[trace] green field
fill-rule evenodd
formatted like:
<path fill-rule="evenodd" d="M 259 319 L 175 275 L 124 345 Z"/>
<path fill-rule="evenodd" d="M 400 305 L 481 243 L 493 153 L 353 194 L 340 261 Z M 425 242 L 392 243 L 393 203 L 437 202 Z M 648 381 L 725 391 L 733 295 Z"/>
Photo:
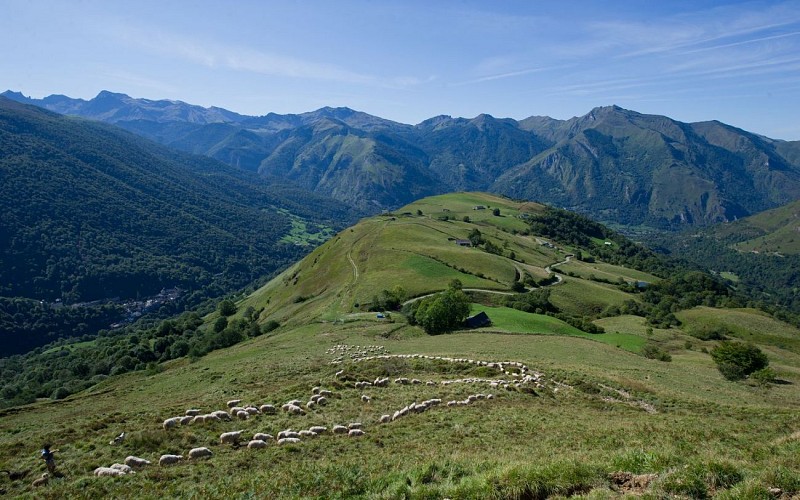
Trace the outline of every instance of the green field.
<path fill-rule="evenodd" d="M 0 469 L 22 472 L 21 480 L 0 476 L 0 489 L 10 498 L 229 498 L 502 499 L 587 498 L 774 498 L 768 488 L 780 488 L 787 499 L 800 493 L 800 331 L 755 310 L 700 308 L 677 312 L 680 328 L 652 329 L 638 316 L 599 317 L 606 307 L 637 299 L 614 286 L 571 277 L 549 287 L 551 302 L 563 312 L 594 319 L 607 333 L 587 334 L 553 317 L 502 307 L 472 304 L 472 312 L 487 311 L 493 326 L 429 336 L 396 311 L 381 319 L 365 304 L 382 290 L 402 286 L 412 296 L 443 290 L 457 277 L 465 287 L 483 290 L 474 300 L 509 292 L 522 263 L 475 248 L 459 248 L 447 237 L 465 237 L 472 227 L 481 227 L 506 253 L 512 248 L 556 262 L 564 255 L 537 244 L 534 237 L 504 231 L 506 221 L 493 223 L 491 212 L 476 223 L 436 219 L 434 213 L 471 213 L 474 205 L 498 206 L 503 214 L 537 208 L 482 194 L 454 194 L 422 200 L 396 213 L 367 219 L 339 234 L 237 304 L 239 318 L 252 305 L 262 323 L 277 320 L 279 328 L 200 357 L 186 357 L 107 379 L 73 396 L 0 411 Z M 733 337 L 753 342 L 764 350 L 780 381 L 773 384 L 725 381 L 708 353 L 718 341 L 700 341 L 688 333 L 705 325 L 726 325 Z M 227 400 L 241 399 L 241 405 L 284 404 L 295 398 L 305 405 L 316 386 L 332 391 L 326 405 L 307 406 L 303 415 L 255 414 L 241 420 L 187 424 L 164 430 L 163 421 L 193 408 L 205 413 L 226 409 Z M 272 439 L 264 450 L 245 446 L 254 434 L 306 429 L 327 426 L 327 432 L 285 446 Z M 122 461 L 129 454 L 149 459 L 155 463 L 123 477 L 94 477 L 93 469 Z M 55 448 L 60 477 L 35 490 L 30 483 L 45 470 L 37 451 L 47 441 Z M 185 455 L 195 447 L 208 447 L 214 456 L 163 467 L 155 464 L 164 453 Z M 430 399 L 441 399 L 424 411 L 411 411 L 385 424 L 380 417 Z M 640 353 L 646 344 L 655 344 L 671 355 L 670 363 L 646 358 Z M 640 474 L 641 489 L 614 483 L 614 473 Z M 333 426 L 362 423 L 361 438 L 331 433 Z M 220 444 L 220 433 L 243 430 L 243 447 Z M 597 270 L 639 279 L 639 272 L 597 263 Z M 386 387 L 355 385 L 381 377 L 391 379 Z M 127 437 L 117 446 L 108 443 L 123 430 Z M 207 329 L 219 316 L 215 312 L 205 318 Z"/>

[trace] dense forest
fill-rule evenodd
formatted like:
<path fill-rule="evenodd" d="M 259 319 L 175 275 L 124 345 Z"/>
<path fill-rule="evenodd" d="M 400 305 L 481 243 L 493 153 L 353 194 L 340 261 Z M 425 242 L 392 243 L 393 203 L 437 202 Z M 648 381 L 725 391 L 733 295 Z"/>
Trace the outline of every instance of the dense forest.
<path fill-rule="evenodd" d="M 6 300 L 0 302 L 0 335 L 4 340 L 0 354 L 17 352 L 64 335 L 84 335 L 109 319 L 114 308 L 109 299 L 136 299 L 154 295 L 164 288 L 178 287 L 184 291 L 182 302 L 187 307 L 238 289 L 297 260 L 308 248 L 288 238 L 294 226 L 301 225 L 305 234 L 337 230 L 354 222 L 359 214 L 343 204 L 310 193 L 282 181 L 265 178 L 207 158 L 176 152 L 106 124 L 65 117 L 0 98 L 0 255 L 0 296 L 72 305 L 92 301 L 107 301 L 103 304 L 46 314 L 47 318 L 38 318 L 38 310 Z"/>

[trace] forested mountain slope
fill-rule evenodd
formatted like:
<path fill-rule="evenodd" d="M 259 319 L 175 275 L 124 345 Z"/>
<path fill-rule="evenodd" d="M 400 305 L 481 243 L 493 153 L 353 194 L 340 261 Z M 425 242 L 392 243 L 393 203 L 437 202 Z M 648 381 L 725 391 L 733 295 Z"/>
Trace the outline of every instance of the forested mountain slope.
<path fill-rule="evenodd" d="M 306 250 L 290 239 L 292 229 L 303 226 L 324 240 L 324 232 L 354 221 L 356 214 L 346 206 L 282 182 L 276 182 L 204 157 L 178 153 L 106 124 L 62 116 L 0 97 L 0 239 L 0 296 L 40 300 L 49 303 L 59 300 L 67 304 L 116 298 L 123 299 L 152 296 L 164 288 L 180 287 L 185 297 L 197 294 L 192 302 L 235 290 L 295 260 Z M 31 308 L 18 305 L 2 321 L 4 335 L 22 335 L 27 329 L 11 317 Z"/>

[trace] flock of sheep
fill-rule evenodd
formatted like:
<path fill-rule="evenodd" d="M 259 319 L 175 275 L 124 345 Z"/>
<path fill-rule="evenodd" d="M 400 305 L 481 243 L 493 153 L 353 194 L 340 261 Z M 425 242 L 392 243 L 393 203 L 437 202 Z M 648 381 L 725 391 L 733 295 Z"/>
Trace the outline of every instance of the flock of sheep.
<path fill-rule="evenodd" d="M 346 356 L 353 363 L 394 358 L 427 360 L 469 364 L 493 369 L 511 378 L 505 379 L 480 378 L 476 377 L 424 382 L 425 386 L 445 386 L 458 383 L 473 384 L 487 384 L 491 387 L 511 389 L 527 383 L 542 388 L 544 383 L 542 374 L 530 371 L 526 365 L 518 362 L 495 362 L 416 354 L 389 354 L 383 346 L 360 346 L 338 345 L 328 350 L 328 354 L 334 356 L 332 364 L 340 364 Z M 187 409 L 183 415 L 170 417 L 163 421 L 162 428 L 169 433 L 180 426 L 202 425 L 235 420 L 247 420 L 255 416 L 277 414 L 280 409 L 288 415 L 305 415 L 309 410 L 328 404 L 329 399 L 335 396 L 332 391 L 314 386 L 307 400 L 294 399 L 278 407 L 272 404 L 242 405 L 241 399 L 227 401 L 227 409 L 205 413 L 195 408 Z M 308 439 L 327 434 L 357 437 L 366 435 L 361 422 L 351 422 L 345 425 L 335 425 L 330 428 L 318 425 L 297 431 L 290 428 L 281 431 L 274 435 L 257 431 L 250 439 L 245 439 L 243 430 L 224 432 L 219 435 L 219 444 L 252 449 L 261 449 L 269 447 L 271 443 L 282 445 L 301 443 L 303 439 Z M 426 411 L 441 405 L 449 407 L 470 405 L 478 401 L 495 399 L 494 394 L 475 393 L 461 400 L 451 400 L 444 404 L 442 398 L 431 398 L 420 402 L 414 401 L 391 413 L 383 414 L 375 421 L 379 424 L 387 424 L 405 416 Z M 136 469 L 151 465 L 151 461 L 140 457 L 128 456 L 122 462 L 96 468 L 93 475 L 99 476 L 116 477 L 134 474 Z M 163 454 L 158 460 L 158 466 L 169 466 L 188 460 L 208 459 L 214 454 L 207 446 L 190 449 L 185 455 Z M 415 378 L 399 377 L 390 382 L 389 378 L 379 377 L 373 380 L 358 380 L 353 383 L 354 389 L 361 390 L 373 387 L 387 387 L 391 385 L 423 385 L 422 381 Z M 353 379 L 340 369 L 334 376 L 348 385 Z M 371 396 L 362 393 L 361 401 L 366 404 L 371 402 Z M 48 478 L 44 476 L 39 481 L 46 485 Z"/>

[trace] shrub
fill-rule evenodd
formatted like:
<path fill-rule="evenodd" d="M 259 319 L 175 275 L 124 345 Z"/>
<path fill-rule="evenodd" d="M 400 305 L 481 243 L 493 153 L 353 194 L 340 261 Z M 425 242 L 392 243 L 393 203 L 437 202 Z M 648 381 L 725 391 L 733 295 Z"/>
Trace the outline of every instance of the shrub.
<path fill-rule="evenodd" d="M 719 370 L 724 377 L 729 380 L 740 380 L 745 378 L 749 375 L 768 366 L 769 361 L 765 354 L 757 347 L 753 345 L 740 342 L 735 342 L 723 341 L 720 345 L 714 348 L 710 353 Z"/>
<path fill-rule="evenodd" d="M 218 307 L 218 311 L 222 317 L 226 317 L 235 314 L 237 309 L 235 303 L 229 299 L 225 299 L 219 303 Z"/>
<path fill-rule="evenodd" d="M 665 362 L 672 362 L 672 356 L 662 348 L 656 344 L 652 342 L 647 342 L 642 348 L 641 352 L 643 356 L 649 359 L 654 359 Z"/>
<path fill-rule="evenodd" d="M 749 377 L 760 385 L 765 386 L 769 384 L 774 383 L 776 379 L 776 374 L 774 370 L 768 367 L 766 367 L 752 373 Z"/>

